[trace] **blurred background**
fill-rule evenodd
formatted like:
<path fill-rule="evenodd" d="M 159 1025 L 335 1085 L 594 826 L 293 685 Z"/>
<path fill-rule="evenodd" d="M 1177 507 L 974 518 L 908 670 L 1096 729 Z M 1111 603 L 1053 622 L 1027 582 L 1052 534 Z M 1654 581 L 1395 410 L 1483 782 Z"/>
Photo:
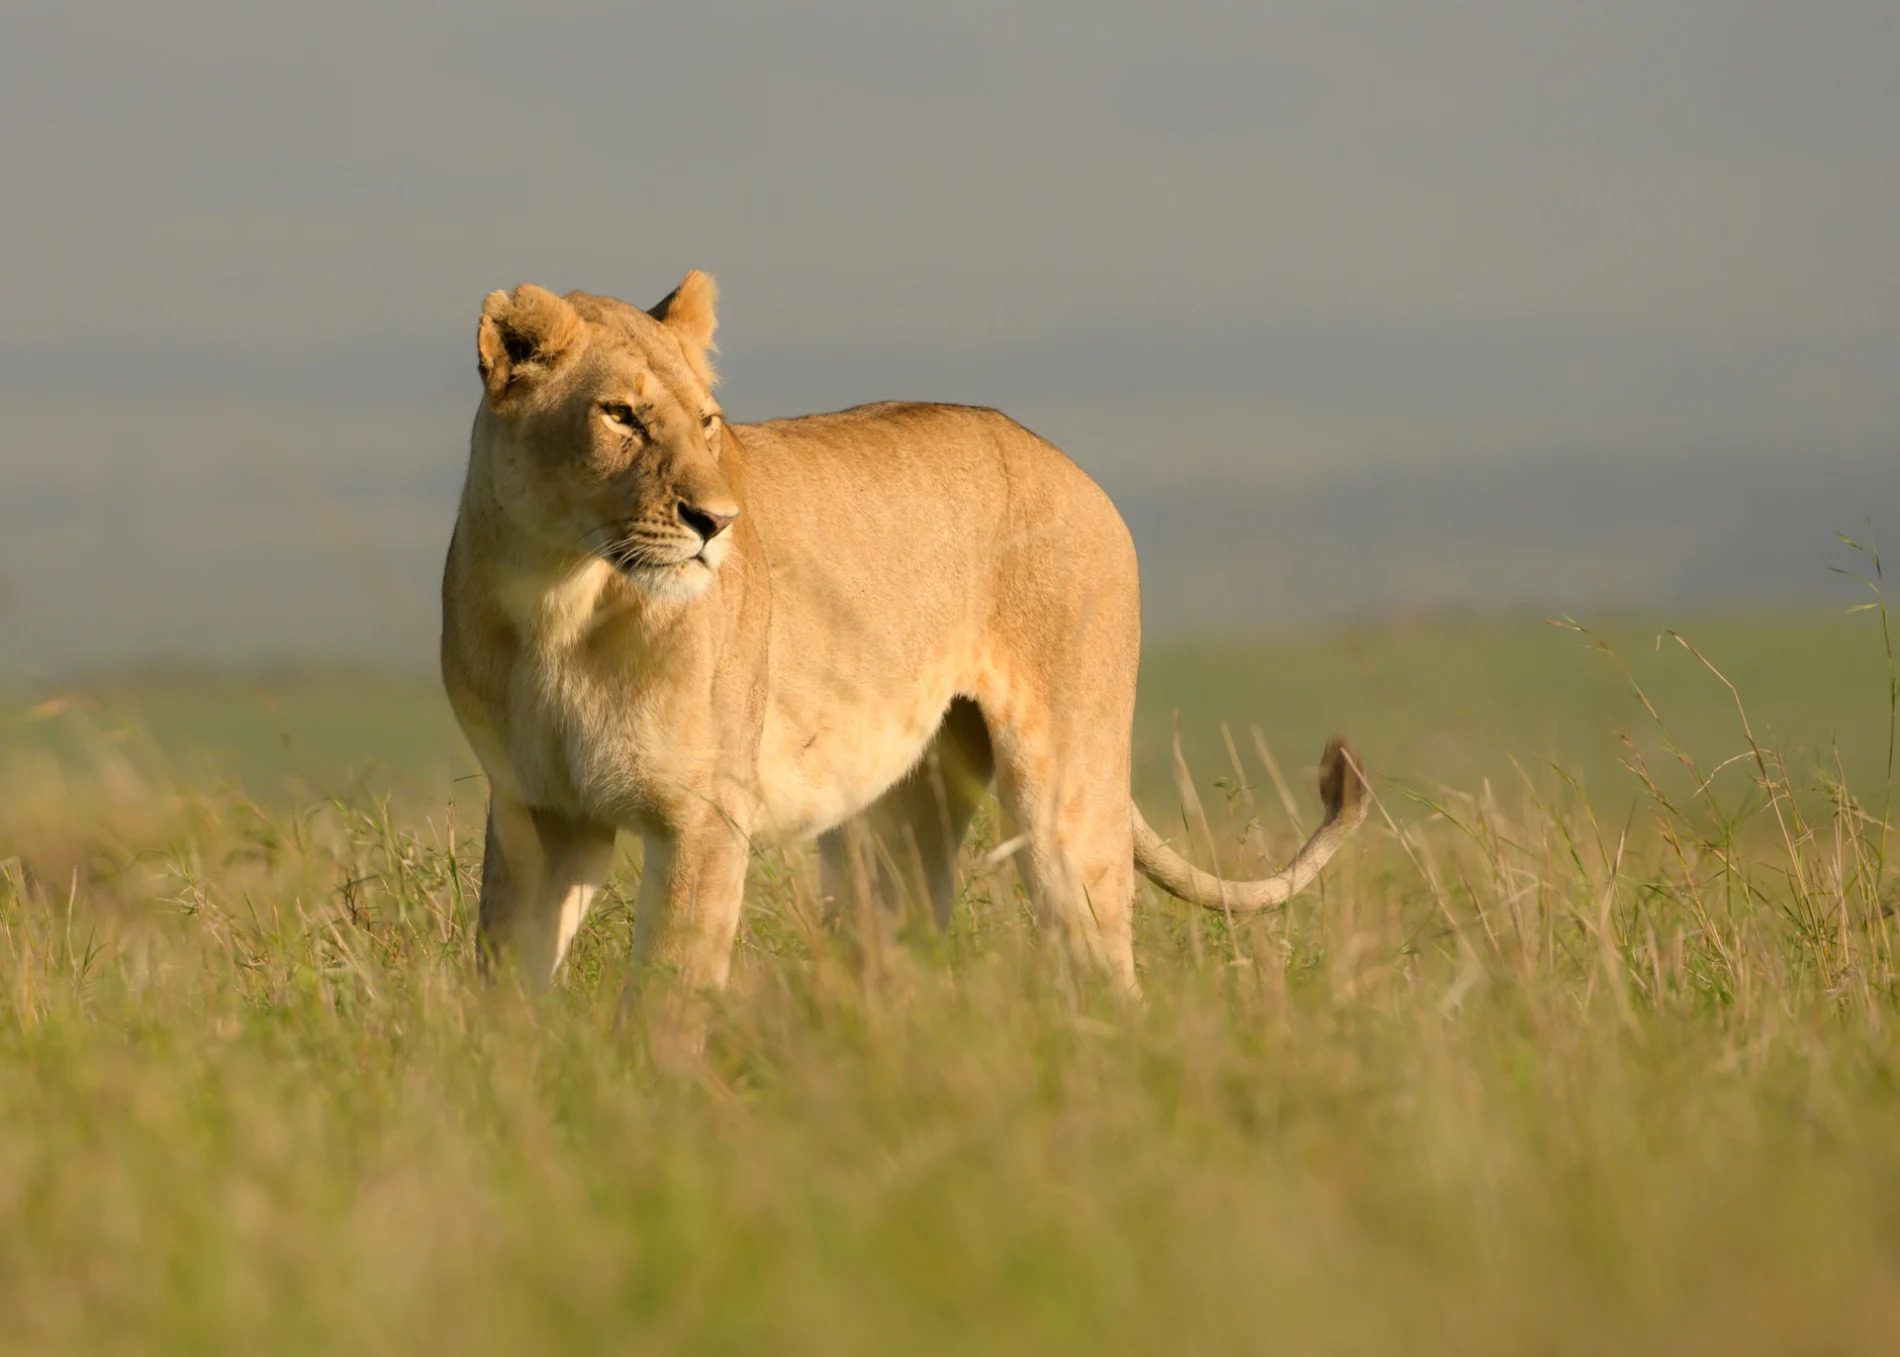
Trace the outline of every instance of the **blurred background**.
<path fill-rule="evenodd" d="M 44 4 L 15 0 L 0 19 L 0 680 L 166 666 L 349 665 L 423 674 L 433 661 L 436 586 L 477 397 L 472 335 L 482 294 L 524 280 L 653 302 L 692 266 L 720 279 L 725 405 L 741 421 L 899 396 L 997 405 L 1065 448 L 1112 492 L 1143 552 L 1151 637 L 1254 635 L 1396 619 L 1837 609 L 1865 594 L 1828 568 L 1857 563 L 1833 532 L 1892 534 L 1900 488 L 1900 9 L 1892 0 L 1222 4 L 698 5 Z"/>

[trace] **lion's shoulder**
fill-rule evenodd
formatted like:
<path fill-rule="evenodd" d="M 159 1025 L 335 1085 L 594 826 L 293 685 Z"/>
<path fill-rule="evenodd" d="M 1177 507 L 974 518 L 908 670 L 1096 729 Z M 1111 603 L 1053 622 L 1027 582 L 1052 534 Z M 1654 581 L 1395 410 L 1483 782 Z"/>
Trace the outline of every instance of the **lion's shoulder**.
<path fill-rule="evenodd" d="M 829 438 L 856 433 L 887 433 L 910 437 L 962 437 L 977 429 L 1006 429 L 1024 433 L 1029 432 L 1010 417 L 991 407 L 938 402 L 891 400 L 858 405 L 834 411 L 774 419 L 749 426 L 768 436 L 797 440 Z"/>

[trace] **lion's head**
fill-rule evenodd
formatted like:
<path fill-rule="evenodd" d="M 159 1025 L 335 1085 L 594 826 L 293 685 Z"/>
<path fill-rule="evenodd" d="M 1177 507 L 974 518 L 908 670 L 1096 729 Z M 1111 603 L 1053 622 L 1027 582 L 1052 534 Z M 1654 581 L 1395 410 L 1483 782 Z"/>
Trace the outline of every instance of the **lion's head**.
<path fill-rule="evenodd" d="M 486 297 L 478 330 L 478 357 L 485 390 L 482 422 L 496 498 L 511 520 L 544 544 L 606 559 L 636 586 L 655 598 L 690 599 L 706 589 L 731 546 L 728 529 L 740 509 L 721 467 L 722 420 L 712 393 L 716 287 L 711 277 L 695 270 L 649 313 L 612 299 L 575 292 L 561 298 L 529 283 Z"/>

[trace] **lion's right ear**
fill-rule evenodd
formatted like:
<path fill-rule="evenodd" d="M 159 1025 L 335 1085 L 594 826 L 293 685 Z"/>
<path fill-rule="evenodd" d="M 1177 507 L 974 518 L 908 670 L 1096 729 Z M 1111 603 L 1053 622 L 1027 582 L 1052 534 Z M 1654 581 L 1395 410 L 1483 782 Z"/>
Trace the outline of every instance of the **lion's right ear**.
<path fill-rule="evenodd" d="M 489 403 L 496 410 L 557 365 L 579 338 L 579 316 L 566 300 L 532 284 L 523 283 L 510 294 L 498 290 L 486 296 L 478 329 L 478 360 Z"/>
<path fill-rule="evenodd" d="M 695 376 L 710 390 L 717 385 L 718 377 L 710 356 L 718 349 L 712 338 L 717 327 L 716 308 L 718 289 L 711 275 L 695 269 L 690 271 L 676 288 L 647 313 L 671 330 Z"/>

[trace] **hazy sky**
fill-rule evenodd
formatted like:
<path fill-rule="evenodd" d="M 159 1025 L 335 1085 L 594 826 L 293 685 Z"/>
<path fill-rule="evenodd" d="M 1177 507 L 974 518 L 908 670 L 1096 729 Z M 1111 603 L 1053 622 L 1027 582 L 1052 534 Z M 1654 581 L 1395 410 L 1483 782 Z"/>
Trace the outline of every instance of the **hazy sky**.
<path fill-rule="evenodd" d="M 1900 7 L 1891 0 L 1210 4 L 728 5 L 40 4 L 11 0 L 0 22 L 0 674 L 185 655 L 426 659 L 433 642 L 433 593 L 477 392 L 471 340 L 482 294 L 523 279 L 653 301 L 692 266 L 721 280 L 726 407 L 739 419 L 902 396 L 996 403 L 1064 446 L 1112 490 L 1145 552 L 1151 628 L 1291 622 L 1409 608 L 1648 607 L 1827 597 L 1832 527 L 1900 529 Z"/>

